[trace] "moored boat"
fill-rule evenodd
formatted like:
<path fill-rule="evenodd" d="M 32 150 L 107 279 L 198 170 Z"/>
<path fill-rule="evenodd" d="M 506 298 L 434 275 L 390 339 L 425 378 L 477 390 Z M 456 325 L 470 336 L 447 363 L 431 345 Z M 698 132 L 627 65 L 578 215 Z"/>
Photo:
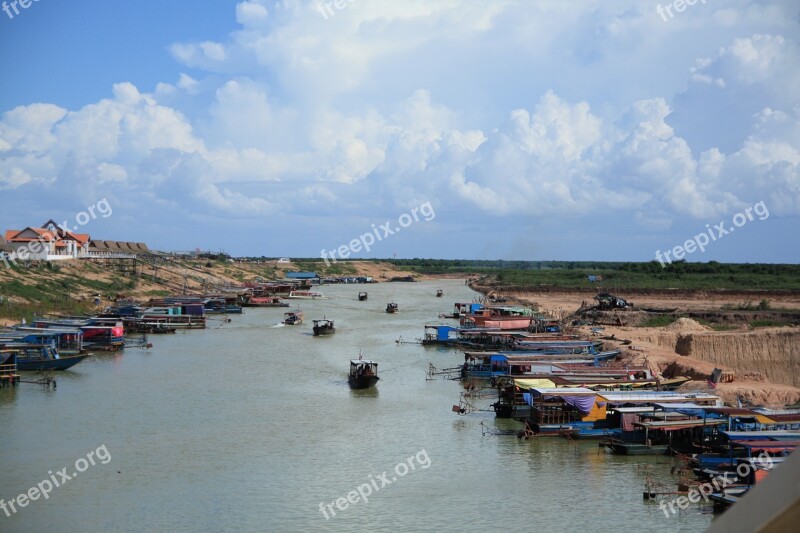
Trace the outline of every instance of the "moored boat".
<path fill-rule="evenodd" d="M 289 307 L 290 304 L 283 302 L 280 297 L 274 296 L 264 296 L 258 297 L 254 296 L 249 298 L 248 300 L 242 303 L 242 307 Z"/>
<path fill-rule="evenodd" d="M 364 389 L 374 386 L 380 378 L 377 376 L 378 368 L 378 363 L 374 361 L 362 359 L 355 359 L 350 361 L 350 369 L 348 379 L 349 386 L 353 389 Z"/>
<path fill-rule="evenodd" d="M 79 363 L 89 356 L 86 354 L 79 354 L 60 357 L 56 348 L 44 345 L 25 345 L 23 346 L 6 347 L 16 351 L 16 360 L 17 370 L 26 371 L 66 370 Z"/>
<path fill-rule="evenodd" d="M 328 299 L 328 297 L 321 293 L 312 291 L 291 291 L 288 296 L 289 299 L 305 299 L 309 300 Z"/>
<path fill-rule="evenodd" d="M 335 333 L 334 321 L 326 319 L 322 319 L 318 320 L 313 320 L 313 332 L 315 336 L 330 335 Z"/>
<path fill-rule="evenodd" d="M 284 319 L 283 324 L 288 325 L 299 325 L 303 323 L 303 312 L 298 310 L 299 311 L 292 311 L 284 313 Z"/>

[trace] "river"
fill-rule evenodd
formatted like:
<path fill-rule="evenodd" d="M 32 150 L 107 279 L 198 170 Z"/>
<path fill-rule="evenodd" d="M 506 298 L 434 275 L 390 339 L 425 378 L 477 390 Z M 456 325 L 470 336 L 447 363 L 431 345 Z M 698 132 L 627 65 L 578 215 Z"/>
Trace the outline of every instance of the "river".
<path fill-rule="evenodd" d="M 462 416 L 451 412 L 461 390 L 458 382 L 424 379 L 429 361 L 441 368 L 463 363 L 463 354 L 394 341 L 421 338 L 424 323 L 438 323 L 437 314 L 451 310 L 454 301 L 472 301 L 477 295 L 457 279 L 432 282 L 323 286 L 330 300 L 302 302 L 306 323 L 292 327 L 278 325 L 285 309 L 246 309 L 244 315 L 230 315 L 231 323 L 213 319 L 206 330 L 151 337 L 151 350 L 131 348 L 120 354 L 93 355 L 70 371 L 58 373 L 56 390 L 29 384 L 0 391 L 0 495 L 6 502 L 46 480 L 62 481 L 46 495 L 7 515 L 0 509 L 0 531 L 172 531 L 526 531 L 701 531 L 711 523 L 707 507 L 694 506 L 668 518 L 656 503 L 642 501 L 646 472 L 669 481 L 671 461 L 664 457 L 618 457 L 607 454 L 593 441 L 572 443 L 556 438 L 521 440 L 509 435 L 482 435 L 482 421 L 491 429 L 514 429 L 518 424 L 496 419 L 487 410 Z M 379 361 L 379 385 L 369 391 L 350 391 L 346 378 L 349 360 L 359 355 Z M 312 337 L 310 320 L 325 316 L 336 321 L 337 333 L 329 337 Z M 383 312 L 388 301 L 398 302 L 400 312 L 393 315 Z M 360 289 L 370 292 L 366 302 L 356 300 Z M 437 288 L 444 289 L 445 298 L 435 298 Z M 66 466 L 67 481 L 57 474 Z M 477 403 L 485 409 L 492 399 Z"/>

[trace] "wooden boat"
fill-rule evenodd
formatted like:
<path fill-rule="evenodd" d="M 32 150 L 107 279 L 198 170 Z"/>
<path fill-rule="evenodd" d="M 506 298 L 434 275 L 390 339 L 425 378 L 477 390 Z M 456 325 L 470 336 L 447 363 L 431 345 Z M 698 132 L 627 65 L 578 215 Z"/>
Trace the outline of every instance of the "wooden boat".
<path fill-rule="evenodd" d="M 326 319 L 319 320 L 313 320 L 313 332 L 315 336 L 329 335 L 335 333 L 334 321 Z"/>
<path fill-rule="evenodd" d="M 284 313 L 284 319 L 283 324 L 288 325 L 299 325 L 303 323 L 303 312 L 298 310 L 299 311 L 292 311 Z"/>
<path fill-rule="evenodd" d="M 25 346 L 6 346 L 16 352 L 16 360 L 17 370 L 24 371 L 65 370 L 79 363 L 89 356 L 86 354 L 81 354 L 66 356 L 60 356 L 55 348 L 44 345 L 29 345 Z"/>
<path fill-rule="evenodd" d="M 368 293 L 366 292 L 359 292 L 358 295 L 358 300 L 361 301 L 366 301 L 368 298 Z"/>
<path fill-rule="evenodd" d="M 378 363 L 370 360 L 357 359 L 350 361 L 350 368 L 348 380 L 349 386 L 353 389 L 364 389 L 374 386 L 380 378 L 377 376 L 378 368 Z"/>
<path fill-rule="evenodd" d="M 603 443 L 611 452 L 617 455 L 667 455 L 669 448 L 669 444 L 652 444 L 629 442 L 616 439 L 611 439 Z"/>
<path fill-rule="evenodd" d="M 398 311 L 398 304 L 394 303 L 388 303 L 386 309 L 386 313 L 397 313 Z"/>
<path fill-rule="evenodd" d="M 438 291 L 437 289 L 436 297 L 443 297 L 443 290 L 439 289 Z"/>
<path fill-rule="evenodd" d="M 290 304 L 283 302 L 280 297 L 274 296 L 264 296 L 260 297 L 251 297 L 247 301 L 242 303 L 242 307 L 289 307 Z"/>
<path fill-rule="evenodd" d="M 288 296 L 289 299 L 304 299 L 311 300 L 328 299 L 328 297 L 319 292 L 307 291 L 291 291 Z"/>

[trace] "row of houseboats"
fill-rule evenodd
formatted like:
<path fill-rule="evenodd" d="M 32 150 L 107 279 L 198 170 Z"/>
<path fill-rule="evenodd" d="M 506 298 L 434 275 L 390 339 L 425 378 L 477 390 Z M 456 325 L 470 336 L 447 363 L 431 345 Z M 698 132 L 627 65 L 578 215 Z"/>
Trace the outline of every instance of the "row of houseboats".
<path fill-rule="evenodd" d="M 678 455 L 685 463 L 695 479 L 683 482 L 678 491 L 736 470 L 744 462 L 751 465 L 747 476 L 738 476 L 736 483 L 718 488 L 711 497 L 718 509 L 733 503 L 766 474 L 766 469 L 753 463 L 755 457 L 768 457 L 770 467 L 781 462 L 800 442 L 800 409 L 728 408 L 713 391 L 680 391 L 675 389 L 690 379 L 678 376 L 669 378 L 654 374 L 649 368 L 614 363 L 621 350 L 603 350 L 603 342 L 563 333 L 557 322 L 520 307 L 487 305 L 480 303 L 456 303 L 453 312 L 439 314 L 440 318 L 457 319 L 460 325 L 427 324 L 421 341 L 422 345 L 462 349 L 464 353 L 464 365 L 434 373 L 461 379 L 468 390 L 452 411 L 466 414 L 464 397 L 471 391 L 489 389 L 495 391 L 498 400 L 491 404 L 497 418 L 513 419 L 522 425 L 516 435 L 521 438 L 560 437 L 573 440 L 596 439 L 599 445 L 616 455 Z"/>

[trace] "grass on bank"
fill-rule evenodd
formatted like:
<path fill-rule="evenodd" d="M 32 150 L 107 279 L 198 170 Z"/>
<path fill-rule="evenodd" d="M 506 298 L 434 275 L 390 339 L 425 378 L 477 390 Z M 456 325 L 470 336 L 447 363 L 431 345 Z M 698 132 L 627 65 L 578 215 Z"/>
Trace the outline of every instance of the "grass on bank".
<path fill-rule="evenodd" d="M 644 263 L 605 262 L 525 261 L 478 261 L 411 259 L 387 261 L 397 267 L 425 274 L 463 273 L 485 275 L 485 281 L 508 287 L 607 288 L 611 290 L 628 288 L 647 289 L 717 289 L 740 290 L 800 290 L 800 265 L 772 264 L 725 264 L 714 261 L 706 263 L 691 263 L 680 261 L 663 266 L 655 261 Z M 588 276 L 594 276 L 599 279 L 593 283 Z"/>

